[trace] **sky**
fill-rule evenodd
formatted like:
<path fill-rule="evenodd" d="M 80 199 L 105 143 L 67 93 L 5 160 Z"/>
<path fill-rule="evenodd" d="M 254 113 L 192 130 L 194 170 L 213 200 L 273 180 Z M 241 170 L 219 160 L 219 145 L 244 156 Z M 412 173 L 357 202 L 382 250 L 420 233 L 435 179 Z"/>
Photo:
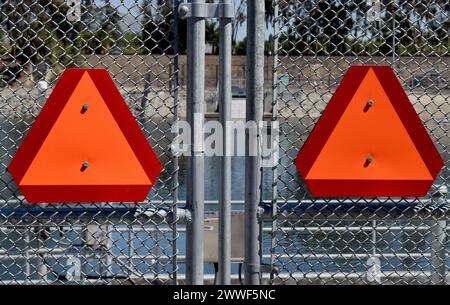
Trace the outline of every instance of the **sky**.
<path fill-rule="evenodd" d="M 120 13 L 124 16 L 124 22 L 128 25 L 127 27 L 133 31 L 138 32 L 140 31 L 140 22 L 137 22 L 137 20 L 141 15 L 141 7 L 137 5 L 142 3 L 142 0 L 111 0 L 111 4 L 117 8 Z M 238 29 L 237 40 L 239 41 L 243 39 L 246 35 L 246 27 L 245 23 Z M 238 5 L 238 0 L 234 0 L 235 4 L 235 10 Z M 104 1 L 100 0 L 95 0 L 96 3 L 100 4 Z"/>

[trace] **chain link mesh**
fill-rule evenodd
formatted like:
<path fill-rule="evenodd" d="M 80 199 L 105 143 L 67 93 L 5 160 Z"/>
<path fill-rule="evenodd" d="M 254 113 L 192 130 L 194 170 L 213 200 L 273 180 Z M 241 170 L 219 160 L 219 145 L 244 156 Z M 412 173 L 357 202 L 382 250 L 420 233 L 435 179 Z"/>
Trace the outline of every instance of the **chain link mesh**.
<path fill-rule="evenodd" d="M 1 139 L 0 234 L 0 283 L 128 283 L 173 283 L 177 274 L 176 252 L 177 230 L 155 211 L 161 210 L 174 211 L 178 196 L 178 160 L 171 155 L 169 149 L 172 139 L 171 126 L 178 117 L 178 80 L 176 22 L 173 8 L 177 1 L 128 1 L 84 0 L 76 1 L 54 0 L 50 1 L 2 0 L 0 4 L 1 39 L 0 50 L 0 135 Z M 55 85 L 63 70 L 69 68 L 106 68 L 109 72 L 164 167 L 163 171 L 145 202 L 138 205 L 121 203 L 54 205 L 28 205 L 6 169 L 11 159 Z"/>
<path fill-rule="evenodd" d="M 165 213 L 177 210 L 179 165 L 168 149 L 172 140 L 171 126 L 179 117 L 179 98 L 185 100 L 185 91 L 179 91 L 178 74 L 178 51 L 186 47 L 185 39 L 179 36 L 178 29 L 186 25 L 176 17 L 177 0 L 108 1 L 104 0 L 64 1 L 0 0 L 0 142 L 1 182 L 0 197 L 0 283 L 177 283 L 178 273 L 184 273 L 177 245 L 181 238 L 175 223 L 168 223 Z M 271 217 L 263 231 L 263 261 L 273 267 L 269 277 L 269 283 L 321 283 L 328 284 L 369 283 L 442 283 L 448 264 L 448 220 L 450 213 L 447 194 L 432 196 L 438 188 L 448 185 L 450 107 L 449 98 L 449 2 L 444 0 L 414 1 L 392 0 L 328 1 L 320 0 L 298 1 L 275 0 L 266 2 L 268 29 L 273 32 L 273 99 L 272 119 L 280 123 L 280 159 L 273 171 Z M 107 68 L 165 168 L 144 204 L 109 203 L 84 205 L 29 205 L 21 195 L 6 168 L 64 69 L 70 67 Z M 387 64 L 392 66 L 446 163 L 427 198 L 351 198 L 322 201 L 312 199 L 293 162 L 349 66 L 357 64 Z M 77 17 L 77 2 L 82 6 Z"/>
<path fill-rule="evenodd" d="M 270 8 L 274 27 L 274 119 L 280 122 L 280 157 L 278 166 L 273 169 L 275 189 L 272 205 L 273 209 L 271 243 L 269 247 L 270 264 L 277 269 L 270 277 L 270 283 L 320 284 L 394 284 L 443 283 L 447 274 L 449 246 L 447 242 L 449 212 L 446 194 L 432 197 L 436 189 L 449 184 L 449 115 L 450 111 L 449 62 L 449 21 L 450 7 L 448 1 L 404 1 L 400 0 L 348 1 L 296 1 L 274 0 Z M 427 198 L 348 198 L 322 201 L 311 198 L 303 181 L 295 168 L 294 161 L 346 71 L 351 65 L 389 65 L 394 69 L 416 110 L 444 160 L 445 164 Z"/>

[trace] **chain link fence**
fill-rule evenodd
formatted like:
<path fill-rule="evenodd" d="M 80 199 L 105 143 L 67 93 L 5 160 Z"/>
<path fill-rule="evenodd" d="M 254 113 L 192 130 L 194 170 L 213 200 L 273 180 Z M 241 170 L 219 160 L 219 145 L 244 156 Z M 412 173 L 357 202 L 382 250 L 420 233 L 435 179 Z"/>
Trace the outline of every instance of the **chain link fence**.
<path fill-rule="evenodd" d="M 168 223 L 163 216 L 154 212 L 160 210 L 169 212 L 174 210 L 178 196 L 178 160 L 168 151 L 172 140 L 171 126 L 178 118 L 178 53 L 177 21 L 173 8 L 177 1 L 105 1 L 83 0 L 76 1 L 54 0 L 50 1 L 2 0 L 0 4 L 1 39 L 0 50 L 0 129 L 1 141 L 0 232 L 0 283 L 111 283 L 123 282 L 146 283 L 174 283 L 177 278 L 177 241 L 179 236 L 175 225 Z M 164 167 L 163 171 L 145 202 L 139 205 L 126 203 L 33 205 L 27 204 L 7 170 L 11 159 L 65 68 L 106 68 L 110 74 Z"/>
<path fill-rule="evenodd" d="M 448 36 L 450 7 L 448 1 L 376 1 L 294 1 L 274 0 L 269 10 L 274 26 L 274 79 L 273 120 L 278 120 L 280 125 L 280 157 L 278 166 L 273 169 L 274 191 L 270 208 L 272 212 L 271 235 L 264 249 L 274 270 L 270 276 L 270 283 L 321 284 L 395 284 L 444 283 L 448 277 L 446 269 L 449 264 L 448 226 L 449 208 L 445 189 L 449 182 L 449 119 L 450 107 L 449 40 Z M 426 198 L 355 198 L 320 200 L 311 198 L 303 181 L 296 169 L 294 161 L 346 71 L 351 65 L 389 65 L 394 69 L 416 110 L 444 160 L 445 165 Z M 438 189 L 442 192 L 433 196 Z"/>
<path fill-rule="evenodd" d="M 53 1 L 0 0 L 0 163 L 0 283 L 97 283 L 172 284 L 184 282 L 185 229 L 172 220 L 177 219 L 177 207 L 185 195 L 184 159 L 174 157 L 169 150 L 173 137 L 171 125 L 185 115 L 182 106 L 186 93 L 179 85 L 179 54 L 186 50 L 186 22 L 177 17 L 178 0 L 107 1 L 103 0 Z M 270 170 L 264 169 L 263 193 L 265 216 L 261 229 L 262 263 L 271 268 L 262 268 L 262 281 L 274 284 L 383 284 L 444 283 L 447 276 L 449 249 L 448 240 L 450 210 L 445 189 L 449 181 L 449 41 L 449 2 L 444 0 L 421 1 L 383 0 L 326 1 L 322 0 L 299 1 L 265 0 L 269 48 L 266 60 L 273 61 L 273 88 L 265 96 L 272 99 L 271 119 L 280 123 L 279 164 Z M 139 205 L 127 203 L 28 205 L 6 169 L 10 161 L 52 90 L 63 70 L 70 67 L 107 68 L 164 167 L 163 171 L 145 202 Z M 445 162 L 444 167 L 426 198 L 356 198 L 317 200 L 310 197 L 307 188 L 294 165 L 294 160 L 348 68 L 352 65 L 370 65 L 392 66 Z M 217 212 L 216 181 L 212 178 L 206 181 L 207 212 Z M 234 162 L 236 188 L 243 194 L 242 170 L 244 160 Z M 233 210 L 243 210 L 242 200 L 235 200 Z M 211 159 L 207 170 L 217 167 L 217 162 Z M 233 266 L 233 280 L 237 280 L 238 266 Z"/>

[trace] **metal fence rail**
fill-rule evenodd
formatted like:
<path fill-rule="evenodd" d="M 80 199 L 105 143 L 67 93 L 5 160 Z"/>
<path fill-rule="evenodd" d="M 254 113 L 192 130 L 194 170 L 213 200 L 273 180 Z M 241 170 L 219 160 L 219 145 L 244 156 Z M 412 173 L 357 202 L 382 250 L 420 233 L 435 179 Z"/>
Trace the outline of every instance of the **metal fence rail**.
<path fill-rule="evenodd" d="M 445 189 L 449 182 L 449 126 L 443 122 L 449 111 L 449 70 L 448 35 L 442 35 L 437 26 L 448 32 L 449 3 L 438 1 L 427 2 L 379 1 L 288 1 L 274 0 L 271 9 L 274 30 L 273 85 L 273 119 L 280 123 L 280 157 L 278 166 L 273 169 L 273 202 L 265 208 L 273 217 L 269 264 L 278 268 L 280 273 L 271 275 L 271 283 L 323 283 L 327 284 L 350 283 L 444 283 L 448 274 L 448 232 L 444 229 L 448 223 L 448 204 Z M 311 198 L 303 181 L 298 174 L 293 162 L 345 72 L 352 65 L 381 65 L 389 65 L 394 68 L 415 108 L 445 161 L 445 165 L 429 195 L 428 200 L 410 199 L 402 203 L 396 198 L 381 198 L 367 199 L 349 198 L 344 200 L 318 201 Z M 430 196 L 439 188 L 445 192 L 434 197 Z"/>

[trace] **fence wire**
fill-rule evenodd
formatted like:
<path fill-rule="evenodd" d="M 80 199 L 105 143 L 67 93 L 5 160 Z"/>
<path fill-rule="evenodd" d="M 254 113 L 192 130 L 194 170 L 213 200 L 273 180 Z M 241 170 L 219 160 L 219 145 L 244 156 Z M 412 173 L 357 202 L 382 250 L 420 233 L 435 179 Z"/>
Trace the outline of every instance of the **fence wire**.
<path fill-rule="evenodd" d="M 173 135 L 170 128 L 180 115 L 179 94 L 178 53 L 186 48 L 185 23 L 177 18 L 178 0 L 107 1 L 103 0 L 62 1 L 0 0 L 0 163 L 0 283 L 178 283 L 183 272 L 183 238 L 175 223 L 168 223 L 167 212 L 176 213 L 179 195 L 179 163 L 169 150 Z M 263 206 L 270 215 L 262 229 L 262 263 L 270 265 L 270 273 L 264 267 L 262 277 L 273 284 L 324 284 L 373 283 L 377 284 L 444 283 L 447 277 L 449 247 L 448 240 L 450 210 L 444 188 L 449 183 L 449 130 L 450 126 L 449 79 L 449 4 L 447 0 L 415 1 L 391 0 L 331 1 L 317 0 L 299 1 L 265 0 L 267 22 L 273 48 L 273 87 L 272 120 L 280 123 L 280 159 L 273 171 L 271 190 L 263 190 L 272 195 L 272 202 Z M 164 167 L 163 171 L 145 202 L 139 205 L 126 203 L 30 205 L 24 200 L 6 168 L 55 85 L 63 70 L 70 67 L 107 68 Z M 426 198 L 347 198 L 322 201 L 311 198 L 293 162 L 348 68 L 355 65 L 387 65 L 392 66 L 445 162 L 444 167 Z M 433 196 L 438 189 L 442 195 Z"/>
<path fill-rule="evenodd" d="M 272 231 L 269 249 L 272 268 L 270 283 L 319 284 L 360 284 L 364 283 L 385 284 L 444 283 L 448 276 L 449 256 L 448 231 L 448 206 L 445 188 L 449 182 L 449 115 L 450 111 L 449 62 L 449 17 L 450 9 L 448 1 L 324 1 L 320 0 L 300 1 L 274 0 L 268 10 L 273 19 L 274 37 L 274 80 L 273 119 L 280 122 L 280 157 L 278 166 L 273 169 L 274 189 L 272 205 Z M 389 65 L 394 69 L 416 110 L 445 162 L 444 167 L 426 198 L 347 198 L 322 201 L 311 198 L 305 185 L 294 165 L 294 161 L 346 71 L 351 65 Z M 439 189 L 444 193 L 440 196 L 431 196 Z"/>
<path fill-rule="evenodd" d="M 121 282 L 144 283 L 174 283 L 177 275 L 176 246 L 178 235 L 176 226 L 168 223 L 164 217 L 155 217 L 150 209 L 175 210 L 178 196 L 178 161 L 168 150 L 172 139 L 171 126 L 178 118 L 178 73 L 177 54 L 178 50 L 177 21 L 173 8 L 177 1 L 126 1 L 84 0 L 76 1 L 54 0 L 50 1 L 2 0 L 0 4 L 0 131 L 1 142 L 0 231 L 0 283 L 116 283 Z M 24 200 L 6 168 L 65 68 L 106 68 L 113 79 L 164 167 L 163 171 L 145 202 L 138 205 L 126 203 L 30 205 Z"/>

